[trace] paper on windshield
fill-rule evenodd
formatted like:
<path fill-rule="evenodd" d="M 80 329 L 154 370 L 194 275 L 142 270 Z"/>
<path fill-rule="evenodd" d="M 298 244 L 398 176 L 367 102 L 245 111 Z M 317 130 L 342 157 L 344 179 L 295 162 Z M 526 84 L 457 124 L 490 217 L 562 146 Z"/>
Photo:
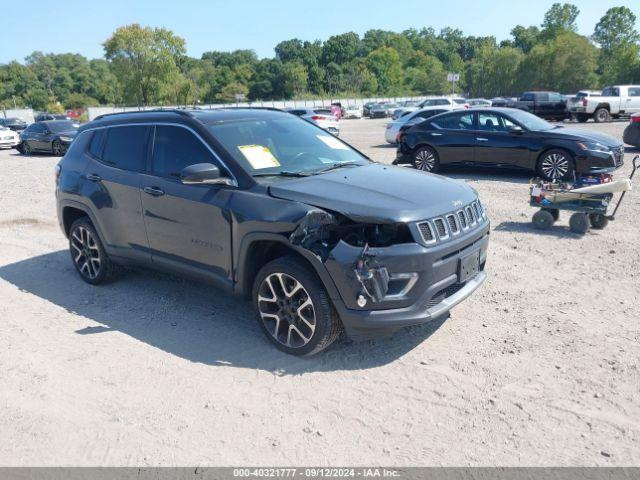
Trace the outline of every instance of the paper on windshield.
<path fill-rule="evenodd" d="M 265 169 L 280 166 L 280 163 L 267 147 L 260 145 L 246 145 L 242 146 L 237 146 L 243 155 L 254 169 Z"/>
<path fill-rule="evenodd" d="M 317 135 L 317 138 L 324 142 L 328 146 L 333 149 L 338 150 L 349 150 L 349 148 L 344 144 L 334 137 L 330 135 Z"/>

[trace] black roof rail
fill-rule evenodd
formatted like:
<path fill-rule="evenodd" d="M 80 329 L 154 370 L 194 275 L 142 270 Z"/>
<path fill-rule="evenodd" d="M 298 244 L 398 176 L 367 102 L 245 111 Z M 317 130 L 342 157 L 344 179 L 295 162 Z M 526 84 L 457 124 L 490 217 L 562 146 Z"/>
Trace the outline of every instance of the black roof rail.
<path fill-rule="evenodd" d="M 150 113 L 167 112 L 174 113 L 186 116 L 192 117 L 189 111 L 183 109 L 169 108 L 154 108 L 156 109 L 142 110 L 134 110 L 130 111 L 116 112 L 108 113 L 97 116 L 94 120 L 99 120 L 107 117 L 121 115 L 137 114 Z"/>

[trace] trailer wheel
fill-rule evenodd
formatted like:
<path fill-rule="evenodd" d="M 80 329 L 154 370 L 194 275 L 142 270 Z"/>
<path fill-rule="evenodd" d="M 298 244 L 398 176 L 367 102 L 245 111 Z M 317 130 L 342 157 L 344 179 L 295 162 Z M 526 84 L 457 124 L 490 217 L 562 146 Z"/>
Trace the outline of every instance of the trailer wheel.
<path fill-rule="evenodd" d="M 553 219 L 554 222 L 558 220 L 559 218 L 559 211 L 558 209 L 548 208 L 542 208 L 543 211 L 547 211 L 548 212 L 552 215 Z"/>
<path fill-rule="evenodd" d="M 543 209 L 536 212 L 533 216 L 532 221 L 535 228 L 539 230 L 547 230 L 553 225 L 554 221 L 553 215 L 547 209 Z"/>
<path fill-rule="evenodd" d="M 600 229 L 604 229 L 607 225 L 609 221 L 608 218 L 601 214 L 590 214 L 589 217 L 590 223 L 592 228 L 600 230 Z"/>
<path fill-rule="evenodd" d="M 571 231 L 577 234 L 583 235 L 588 231 L 589 227 L 589 218 L 587 214 L 583 213 L 575 213 L 570 217 L 570 221 L 569 223 Z"/>

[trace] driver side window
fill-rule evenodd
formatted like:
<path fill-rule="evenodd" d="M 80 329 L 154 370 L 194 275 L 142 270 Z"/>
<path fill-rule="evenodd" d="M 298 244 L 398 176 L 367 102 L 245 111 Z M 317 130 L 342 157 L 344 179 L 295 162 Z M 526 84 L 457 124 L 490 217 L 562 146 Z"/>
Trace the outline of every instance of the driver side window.
<path fill-rule="evenodd" d="M 155 127 L 155 135 L 152 160 L 153 158 L 152 169 L 155 175 L 176 178 L 180 178 L 180 173 L 185 167 L 200 163 L 210 163 L 219 167 L 217 160 L 211 152 L 200 139 L 195 136 L 192 132 L 182 127 L 166 125 L 159 125 Z"/>

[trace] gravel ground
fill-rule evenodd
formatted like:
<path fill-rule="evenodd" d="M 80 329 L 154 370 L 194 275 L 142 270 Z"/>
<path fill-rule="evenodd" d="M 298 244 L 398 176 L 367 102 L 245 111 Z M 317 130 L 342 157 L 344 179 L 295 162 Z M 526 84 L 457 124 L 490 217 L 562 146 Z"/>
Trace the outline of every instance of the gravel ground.
<path fill-rule="evenodd" d="M 533 210 L 527 204 L 528 174 L 469 169 L 444 172 L 467 181 L 478 190 L 493 222 L 487 282 L 444 323 L 406 329 L 388 340 L 355 344 L 343 340 L 315 358 L 299 359 L 279 353 L 264 338 L 248 304 L 200 284 L 145 271 L 128 271 L 112 284 L 95 288 L 82 283 L 73 269 L 55 215 L 52 170 L 58 159 L 45 156 L 27 158 L 4 150 L 0 154 L 0 370 L 0 465 L 370 465 L 588 465 L 638 465 L 640 461 L 639 343 L 640 259 L 639 194 L 632 192 L 613 223 L 604 231 L 592 231 L 581 238 L 569 232 L 567 214 L 549 232 L 534 231 L 529 223 Z M 391 162 L 396 151 L 383 143 L 384 120 L 351 120 L 342 122 L 343 137 L 381 162 Z M 578 127 L 601 130 L 620 137 L 626 123 L 589 124 Z M 621 176 L 629 173 L 633 152 L 629 152 Z"/>

